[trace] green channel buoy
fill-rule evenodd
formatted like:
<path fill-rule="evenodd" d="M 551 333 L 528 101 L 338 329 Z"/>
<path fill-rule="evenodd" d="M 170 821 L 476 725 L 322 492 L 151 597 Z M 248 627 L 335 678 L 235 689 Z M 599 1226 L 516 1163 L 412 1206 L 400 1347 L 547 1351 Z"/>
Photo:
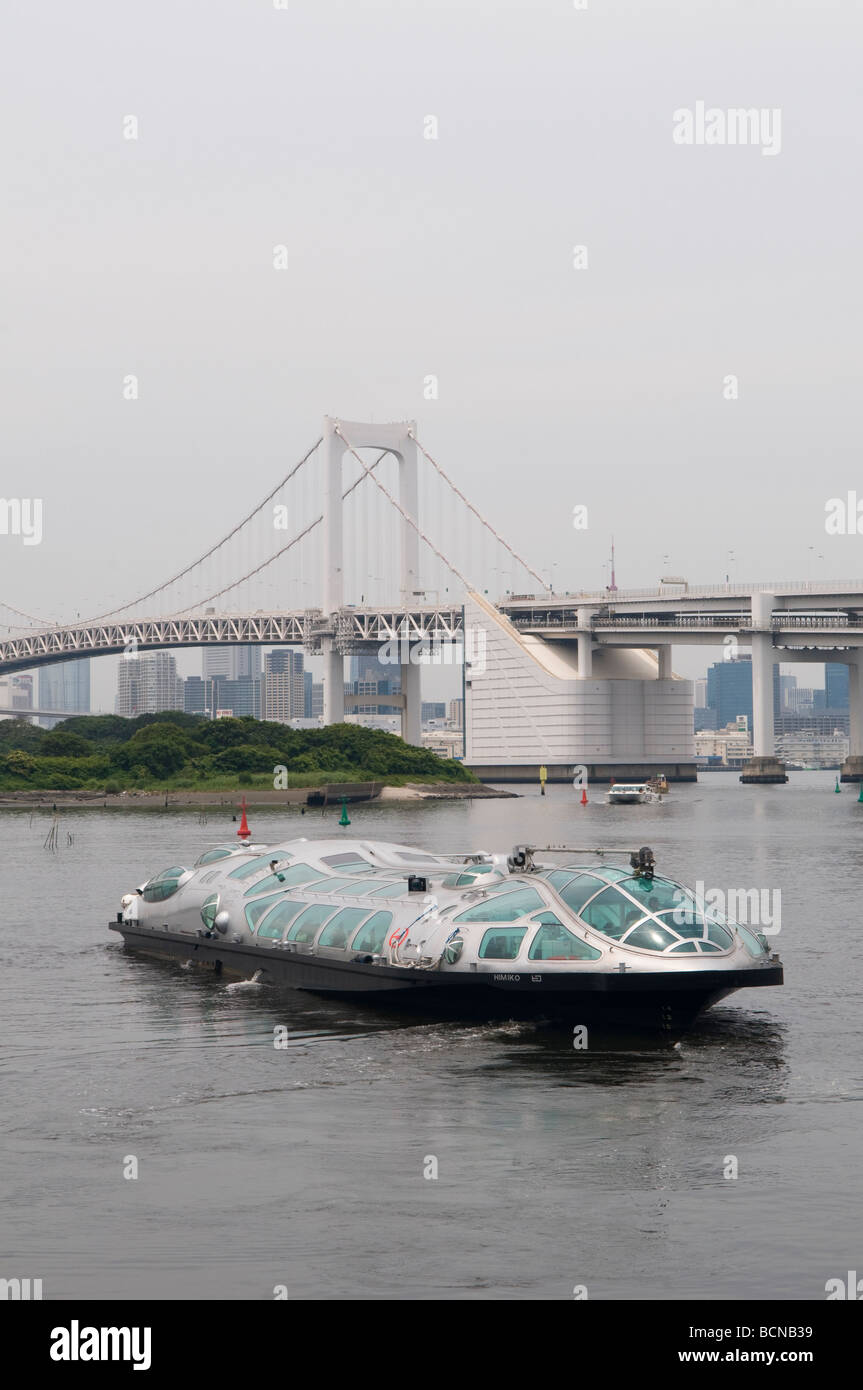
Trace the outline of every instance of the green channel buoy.
<path fill-rule="evenodd" d="M 342 804 L 341 815 L 338 823 L 342 826 L 347 826 L 351 823 L 347 813 L 346 798 L 342 797 Z"/>
<path fill-rule="evenodd" d="M 858 798 L 858 802 L 863 802 L 863 782 L 861 780 L 859 793 Z"/>
<path fill-rule="evenodd" d="M 840 793 L 841 789 L 839 779 L 837 775 L 835 785 L 835 789 L 834 789 L 836 793 Z"/>

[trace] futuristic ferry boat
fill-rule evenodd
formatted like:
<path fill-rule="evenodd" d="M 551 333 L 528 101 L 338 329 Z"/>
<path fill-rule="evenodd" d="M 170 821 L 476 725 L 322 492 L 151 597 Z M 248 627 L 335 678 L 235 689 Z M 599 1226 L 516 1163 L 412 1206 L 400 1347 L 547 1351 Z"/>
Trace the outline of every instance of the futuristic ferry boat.
<path fill-rule="evenodd" d="M 534 860 L 538 850 L 518 846 L 509 856 L 488 854 L 434 855 L 403 845 L 369 840 L 295 839 L 273 846 L 227 844 L 207 850 L 193 866 L 169 866 L 124 898 L 113 928 L 130 947 L 156 956 L 186 958 L 224 974 L 331 995 L 354 995 L 450 1013 L 542 1017 L 561 1014 L 670 1028 L 688 1023 L 703 1008 L 740 988 L 782 984 L 783 970 L 764 937 L 704 906 L 688 888 L 656 875 L 653 854 L 647 847 L 631 854 L 629 867 L 574 862 L 559 866 Z"/>

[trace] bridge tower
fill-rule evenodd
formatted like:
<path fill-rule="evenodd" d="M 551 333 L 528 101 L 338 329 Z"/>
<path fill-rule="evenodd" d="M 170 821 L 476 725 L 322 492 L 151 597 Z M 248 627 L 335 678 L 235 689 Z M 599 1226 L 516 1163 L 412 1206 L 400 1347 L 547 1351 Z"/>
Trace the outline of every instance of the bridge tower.
<path fill-rule="evenodd" d="M 333 619 L 343 604 L 343 509 L 342 504 L 344 455 L 348 447 L 384 449 L 396 457 L 398 464 L 398 500 L 405 512 L 416 521 L 418 501 L 417 448 L 409 430 L 416 434 L 416 423 L 412 421 L 379 424 L 348 421 L 328 416 L 324 418 L 322 501 L 323 523 L 323 605 L 325 614 Z M 344 718 L 344 656 L 334 637 L 324 639 L 324 719 L 326 724 L 342 722 Z M 419 587 L 418 533 L 400 516 L 400 602 L 409 608 Z M 419 666 L 401 665 L 401 689 L 404 702 L 403 735 L 408 743 L 421 744 L 421 703 Z"/>

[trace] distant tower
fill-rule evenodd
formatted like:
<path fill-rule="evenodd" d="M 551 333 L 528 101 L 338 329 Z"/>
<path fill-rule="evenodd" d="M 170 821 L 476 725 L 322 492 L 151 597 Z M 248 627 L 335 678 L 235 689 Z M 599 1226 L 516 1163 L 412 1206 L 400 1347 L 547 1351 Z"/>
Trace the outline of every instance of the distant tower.
<path fill-rule="evenodd" d="M 615 574 L 615 552 L 614 539 L 612 536 L 611 545 L 611 569 L 610 582 L 608 586 L 608 592 L 617 593 L 617 588 Z"/>

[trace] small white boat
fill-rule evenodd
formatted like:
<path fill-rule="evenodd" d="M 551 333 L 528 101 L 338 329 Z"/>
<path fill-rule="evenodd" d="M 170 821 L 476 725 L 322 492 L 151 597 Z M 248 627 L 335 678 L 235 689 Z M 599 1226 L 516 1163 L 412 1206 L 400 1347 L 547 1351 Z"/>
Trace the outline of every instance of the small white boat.
<path fill-rule="evenodd" d="M 607 794 L 607 801 L 611 804 L 631 804 L 661 801 L 661 794 L 646 782 L 640 783 L 616 783 L 611 786 Z"/>

